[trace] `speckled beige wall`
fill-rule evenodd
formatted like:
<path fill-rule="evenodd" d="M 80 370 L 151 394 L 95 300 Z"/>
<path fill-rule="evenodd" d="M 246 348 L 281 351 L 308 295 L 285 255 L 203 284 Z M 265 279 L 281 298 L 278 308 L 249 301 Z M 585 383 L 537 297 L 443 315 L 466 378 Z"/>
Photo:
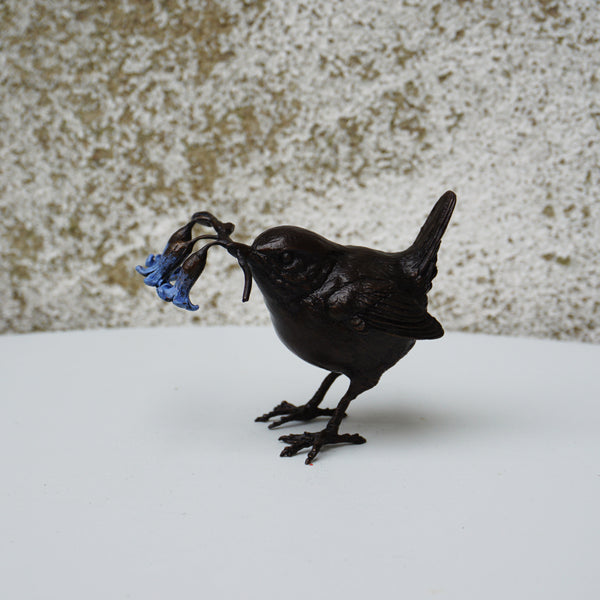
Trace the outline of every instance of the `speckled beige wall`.
<path fill-rule="evenodd" d="M 191 297 L 201 310 L 192 314 L 160 302 L 132 270 L 151 251 L 160 252 L 168 234 L 197 210 L 206 209 L 237 224 L 238 240 L 247 241 L 267 227 L 288 222 L 314 229 L 338 241 L 398 251 L 410 243 L 434 201 L 448 188 L 456 190 L 460 202 L 443 244 L 431 308 L 448 329 L 600 341 L 600 151 L 600 8 L 596 2 L 509 1 L 401 2 L 350 0 L 192 1 L 4 0 L 0 5 L 0 332 L 15 332 L 129 325 L 267 323 L 267 315 L 256 290 L 249 304 L 240 305 L 242 274 L 231 259 L 216 248 Z"/>

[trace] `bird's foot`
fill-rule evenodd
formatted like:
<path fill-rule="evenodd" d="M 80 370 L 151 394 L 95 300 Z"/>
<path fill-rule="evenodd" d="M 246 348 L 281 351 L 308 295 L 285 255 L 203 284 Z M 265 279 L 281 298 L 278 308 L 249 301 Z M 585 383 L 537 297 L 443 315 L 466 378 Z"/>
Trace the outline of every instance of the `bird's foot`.
<path fill-rule="evenodd" d="M 302 434 L 291 434 L 282 436 L 278 439 L 289 445 L 284 448 L 279 456 L 288 457 L 296 455 L 303 448 L 311 447 L 304 464 L 310 465 L 324 445 L 344 443 L 357 444 L 363 444 L 367 440 L 358 434 L 341 434 L 325 429 L 319 432 L 305 432 Z"/>
<path fill-rule="evenodd" d="M 256 422 L 264 422 L 268 421 L 273 417 L 282 416 L 268 425 L 270 430 L 278 426 L 293 420 L 308 421 L 320 416 L 330 416 L 334 415 L 336 409 L 313 407 L 308 404 L 298 407 L 290 403 L 283 401 L 271 411 L 260 416 L 255 419 Z"/>

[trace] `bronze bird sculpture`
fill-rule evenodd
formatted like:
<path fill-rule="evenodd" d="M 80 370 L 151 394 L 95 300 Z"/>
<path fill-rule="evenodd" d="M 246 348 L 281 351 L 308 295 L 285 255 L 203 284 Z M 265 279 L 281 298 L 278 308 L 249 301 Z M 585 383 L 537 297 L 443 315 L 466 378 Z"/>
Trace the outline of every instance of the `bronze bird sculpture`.
<path fill-rule="evenodd" d="M 440 338 L 444 332 L 439 322 L 427 312 L 427 296 L 437 272 L 436 263 L 442 236 L 447 227 L 456 203 L 456 195 L 449 190 L 438 200 L 412 245 L 402 252 L 384 252 L 364 247 L 340 245 L 308 230 L 292 226 L 276 226 L 261 233 L 250 246 L 231 240 L 234 224 L 223 223 L 207 212 L 196 213 L 189 222 L 172 235 L 162 255 L 150 255 L 144 267 L 137 267 L 147 285 L 154 286 L 162 299 L 189 310 L 198 309 L 189 301 L 189 291 L 204 269 L 208 248 L 217 245 L 226 248 L 238 261 L 245 275 L 243 302 L 249 298 L 253 279 L 260 288 L 277 334 L 283 343 L 300 358 L 329 372 L 314 395 L 306 404 L 297 406 L 285 401 L 255 420 L 266 421 L 275 418 L 269 429 L 294 420 L 309 421 L 320 416 L 328 416 L 329 420 L 322 431 L 283 435 L 279 439 L 287 444 L 280 456 L 292 456 L 309 447 L 305 463 L 310 465 L 324 445 L 344 443 L 361 444 L 367 440 L 358 434 L 339 433 L 340 424 L 351 401 L 363 392 L 375 386 L 383 374 L 411 350 L 417 340 Z M 331 385 L 343 373 L 351 383 L 335 409 L 321 408 L 320 404 Z M 196 224 L 212 227 L 216 234 L 192 237 L 192 228 Z M 200 240 L 209 240 L 204 247 L 193 254 L 194 244 Z"/>

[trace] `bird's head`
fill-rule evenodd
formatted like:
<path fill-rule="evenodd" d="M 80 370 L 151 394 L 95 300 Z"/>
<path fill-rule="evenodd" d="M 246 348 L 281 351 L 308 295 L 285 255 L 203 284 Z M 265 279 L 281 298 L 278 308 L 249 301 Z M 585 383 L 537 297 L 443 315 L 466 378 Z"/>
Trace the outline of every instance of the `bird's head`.
<path fill-rule="evenodd" d="M 259 235 L 251 246 L 235 243 L 227 250 L 237 258 L 241 265 L 248 264 L 251 274 L 266 298 L 284 301 L 305 297 L 320 286 L 324 281 L 335 263 L 335 256 L 340 246 L 308 230 L 292 226 L 280 226 L 267 230 Z"/>

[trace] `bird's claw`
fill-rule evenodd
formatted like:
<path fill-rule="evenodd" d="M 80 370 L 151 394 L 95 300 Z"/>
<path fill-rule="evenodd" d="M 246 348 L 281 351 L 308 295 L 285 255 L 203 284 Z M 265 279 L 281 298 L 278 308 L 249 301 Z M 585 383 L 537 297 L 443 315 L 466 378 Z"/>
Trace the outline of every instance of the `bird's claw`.
<path fill-rule="evenodd" d="M 359 444 L 364 444 L 367 440 L 358 434 L 339 434 L 326 429 L 319 432 L 305 432 L 301 434 L 291 434 L 280 436 L 279 440 L 289 445 L 282 450 L 280 457 L 290 457 L 295 455 L 304 448 L 311 447 L 304 464 L 310 465 L 316 457 L 323 446 L 326 445 L 342 443 Z"/>
<path fill-rule="evenodd" d="M 284 400 L 271 411 L 260 416 L 255 418 L 255 422 L 267 422 L 271 418 L 275 416 L 288 414 L 297 408 L 296 406 Z"/>
<path fill-rule="evenodd" d="M 306 405 L 298 407 L 286 401 L 283 401 L 271 411 L 260 416 L 255 419 L 256 422 L 268 422 L 273 417 L 282 416 L 268 425 L 269 429 L 273 429 L 281 425 L 294 420 L 303 421 L 309 421 L 320 416 L 331 416 L 335 414 L 336 409 L 328 408 L 313 407 Z M 346 417 L 345 412 L 341 417 Z"/>

